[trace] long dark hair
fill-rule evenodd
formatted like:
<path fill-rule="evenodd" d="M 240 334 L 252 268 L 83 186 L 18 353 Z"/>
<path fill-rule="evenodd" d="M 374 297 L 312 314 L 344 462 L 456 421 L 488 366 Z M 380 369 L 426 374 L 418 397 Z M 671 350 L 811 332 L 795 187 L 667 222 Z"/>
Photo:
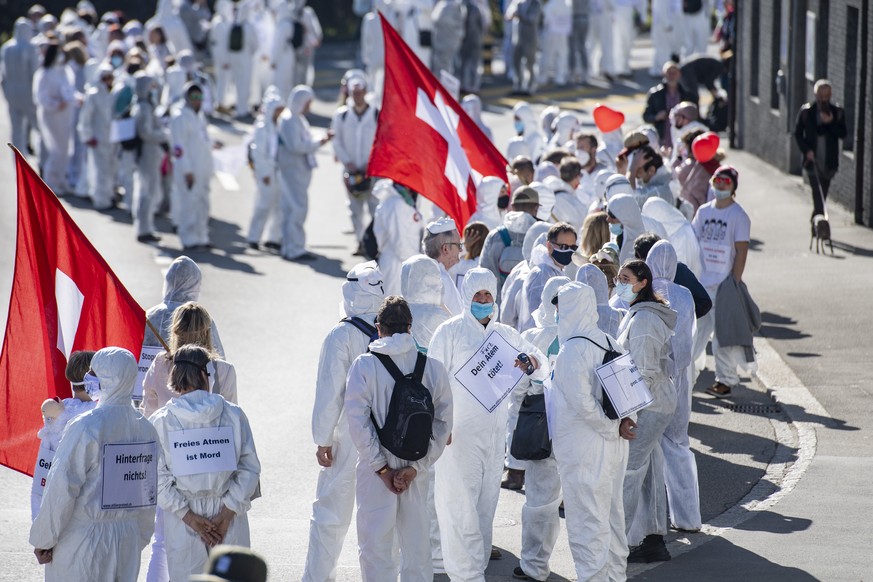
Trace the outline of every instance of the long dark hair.
<path fill-rule="evenodd" d="M 43 60 L 43 67 L 47 69 L 54 65 L 60 52 L 58 44 L 53 42 L 47 45 L 45 54 Z"/>
<path fill-rule="evenodd" d="M 645 285 L 638 293 L 637 297 L 631 305 L 648 301 L 664 304 L 666 303 L 655 291 L 652 284 L 653 280 L 653 276 L 649 267 L 644 261 L 635 259 L 626 262 L 621 268 L 630 270 L 639 281 L 646 281 Z"/>

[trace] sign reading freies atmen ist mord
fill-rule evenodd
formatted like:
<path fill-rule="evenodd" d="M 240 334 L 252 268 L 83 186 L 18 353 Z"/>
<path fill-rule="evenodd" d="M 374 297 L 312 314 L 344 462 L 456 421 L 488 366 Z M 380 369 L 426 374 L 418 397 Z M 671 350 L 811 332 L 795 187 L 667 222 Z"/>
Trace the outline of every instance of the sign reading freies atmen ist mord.
<path fill-rule="evenodd" d="M 498 332 L 492 331 L 464 365 L 454 374 L 457 380 L 489 413 L 494 411 L 514 388 L 523 376 L 523 372 L 514 365 L 519 353 L 518 349 L 509 344 Z"/>
<path fill-rule="evenodd" d="M 168 445 L 172 472 L 176 476 L 232 471 L 237 469 L 237 458 L 232 427 L 211 427 L 207 428 L 172 431 L 168 433 L 169 438 Z"/>
<path fill-rule="evenodd" d="M 103 448 L 102 509 L 131 509 L 156 505 L 157 493 L 157 441 L 142 443 L 106 443 Z"/>

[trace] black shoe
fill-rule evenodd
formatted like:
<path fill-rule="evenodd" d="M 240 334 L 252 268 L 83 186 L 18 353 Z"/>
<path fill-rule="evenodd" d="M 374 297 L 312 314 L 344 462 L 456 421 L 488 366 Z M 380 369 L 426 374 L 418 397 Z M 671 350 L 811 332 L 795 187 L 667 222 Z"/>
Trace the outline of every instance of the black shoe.
<path fill-rule="evenodd" d="M 150 233 L 148 234 L 141 235 L 137 237 L 138 242 L 143 243 L 155 243 L 160 242 L 161 238 L 154 234 Z"/>
<path fill-rule="evenodd" d="M 524 580 L 528 580 L 540 582 L 526 574 L 520 566 L 514 568 L 513 573 L 513 578 Z"/>
<path fill-rule="evenodd" d="M 293 262 L 305 262 L 317 260 L 317 256 L 313 254 L 308 252 L 304 252 L 304 253 L 295 257 L 283 257 L 285 260 Z"/>
<path fill-rule="evenodd" d="M 249 242 L 248 245 L 249 248 L 253 250 L 260 250 L 260 246 L 259 243 L 255 242 Z"/>
<path fill-rule="evenodd" d="M 278 251 L 281 249 L 281 244 L 276 242 L 269 241 L 263 244 L 263 246 L 268 249 Z"/>
<path fill-rule="evenodd" d="M 661 535 L 653 534 L 648 536 L 644 539 L 642 544 L 631 549 L 627 561 L 629 563 L 645 563 L 669 561 L 671 556 Z"/>
<path fill-rule="evenodd" d="M 501 550 L 493 546 L 492 547 L 489 560 L 498 560 L 502 559 L 502 554 Z"/>
<path fill-rule="evenodd" d="M 516 491 L 520 490 L 524 487 L 525 477 L 525 470 L 507 469 L 505 478 L 501 481 L 501 488 Z"/>

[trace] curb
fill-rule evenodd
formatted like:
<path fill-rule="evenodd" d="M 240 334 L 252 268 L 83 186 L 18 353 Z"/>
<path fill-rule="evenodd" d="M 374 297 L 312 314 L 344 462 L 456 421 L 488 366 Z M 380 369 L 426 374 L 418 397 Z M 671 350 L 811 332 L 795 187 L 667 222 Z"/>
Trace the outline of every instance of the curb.
<path fill-rule="evenodd" d="M 809 416 L 832 418 L 829 414 L 788 366 L 765 338 L 755 336 L 754 343 L 759 369 L 752 379 L 782 408 L 779 417 L 769 419 L 776 435 L 777 448 L 762 478 L 737 504 L 703 525 L 700 535 L 677 534 L 673 533 L 667 543 L 671 556 L 675 558 L 705 544 L 735 528 L 744 522 L 756 516 L 758 512 L 770 509 L 791 492 L 806 472 L 816 453 L 817 441 L 814 424 L 804 420 Z M 651 570 L 665 562 L 633 566 L 633 573 L 630 578 Z"/>

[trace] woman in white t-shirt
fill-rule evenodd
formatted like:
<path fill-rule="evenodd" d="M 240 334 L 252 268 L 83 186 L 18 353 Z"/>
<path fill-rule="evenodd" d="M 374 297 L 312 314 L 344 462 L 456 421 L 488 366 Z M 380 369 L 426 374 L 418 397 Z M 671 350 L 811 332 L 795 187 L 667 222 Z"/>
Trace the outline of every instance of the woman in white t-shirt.
<path fill-rule="evenodd" d="M 692 223 L 699 244 L 704 265 L 700 280 L 712 298 L 714 307 L 718 287 L 728 276 L 732 276 L 737 282 L 741 282 L 748 254 L 751 224 L 748 215 L 735 200 L 739 174 L 735 168 L 725 165 L 716 170 L 710 181 L 715 199 L 699 207 Z M 711 336 L 716 367 L 716 382 L 706 392 L 720 398 L 730 397 L 732 386 L 739 384 L 737 366 L 745 361 L 744 352 L 741 346 L 719 346 L 714 330 L 715 322 L 715 307 L 707 315 L 699 319 L 693 354 L 696 361 L 703 353 Z"/>

